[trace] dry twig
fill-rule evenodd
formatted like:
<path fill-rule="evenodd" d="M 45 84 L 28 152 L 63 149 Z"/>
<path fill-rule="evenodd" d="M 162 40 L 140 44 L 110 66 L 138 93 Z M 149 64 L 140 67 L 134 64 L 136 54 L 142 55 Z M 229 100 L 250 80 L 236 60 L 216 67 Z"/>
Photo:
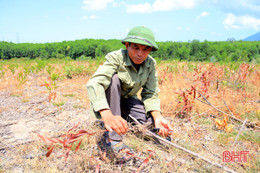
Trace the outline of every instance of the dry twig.
<path fill-rule="evenodd" d="M 232 151 L 234 151 L 237 143 L 238 138 L 244 128 L 245 124 L 246 124 L 247 118 L 246 118 L 243 123 L 240 129 L 238 134 L 237 135 L 235 140 L 233 144 Z"/>
<path fill-rule="evenodd" d="M 212 104 L 207 100 L 208 99 L 204 97 L 206 96 L 204 96 L 196 89 L 195 89 L 197 93 L 199 93 L 202 98 L 207 102 L 207 104 L 211 106 L 218 111 L 226 115 L 227 115 L 233 119 L 242 123 L 243 123 L 243 121 L 231 115 L 230 115 L 223 111 L 219 109 Z"/>
<path fill-rule="evenodd" d="M 224 103 L 227 109 L 228 109 L 232 116 L 234 116 L 234 115 L 227 105 L 225 101 L 223 100 Z"/>
<path fill-rule="evenodd" d="M 237 121 L 241 123 L 245 122 L 244 121 L 239 119 L 240 118 L 236 118 L 235 115 L 234 117 L 232 113 L 232 115 L 228 114 L 225 112 L 219 109 L 208 101 L 206 97 L 205 99 L 205 95 L 204 97 L 196 88 L 193 89 L 195 89 L 197 93 L 199 93 L 202 98 L 207 102 L 207 104 L 211 106 L 218 111 L 224 114 Z M 249 127 L 253 127 L 259 129 L 260 129 L 257 125 L 256 127 L 256 124 L 251 122 L 249 122 L 245 124 Z"/>

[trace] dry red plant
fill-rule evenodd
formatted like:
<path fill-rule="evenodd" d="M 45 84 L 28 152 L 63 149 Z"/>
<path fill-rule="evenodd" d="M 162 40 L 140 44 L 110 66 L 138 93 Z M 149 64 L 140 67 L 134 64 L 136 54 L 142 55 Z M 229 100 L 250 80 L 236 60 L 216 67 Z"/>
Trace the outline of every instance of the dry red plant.
<path fill-rule="evenodd" d="M 201 67 L 198 67 L 200 68 L 194 70 L 193 79 L 193 81 L 194 87 L 198 88 L 201 93 L 207 98 L 209 97 L 209 93 L 208 93 L 211 81 L 213 80 L 213 76 L 212 67 L 213 67 L 212 65 L 209 69 L 205 69 Z"/>
<path fill-rule="evenodd" d="M 236 78 L 236 82 L 241 82 L 239 83 L 245 84 L 246 82 L 247 77 L 249 74 L 249 69 L 250 65 L 246 64 L 245 65 L 244 63 L 240 65 L 240 67 L 237 79 Z"/>
<path fill-rule="evenodd" d="M 180 92 L 173 92 L 178 95 L 178 102 L 176 107 L 177 111 L 176 115 L 183 118 L 185 117 L 187 118 L 192 111 L 194 104 L 194 100 L 196 97 L 196 91 L 194 87 L 192 85 L 191 88 L 187 90 L 187 89 L 184 91 L 180 90 Z"/>
<path fill-rule="evenodd" d="M 77 144 L 75 151 L 76 152 L 78 151 L 82 142 L 86 135 L 89 136 L 93 135 L 101 131 L 91 132 L 89 132 L 85 130 L 81 130 L 75 131 L 73 130 L 79 126 L 79 121 L 78 124 L 74 125 L 72 128 L 67 131 L 67 134 L 61 136 L 61 139 L 57 138 L 51 138 L 53 139 L 40 135 L 41 134 L 37 134 L 43 141 L 49 144 L 51 144 L 48 148 L 48 152 L 46 153 L 46 157 L 49 157 L 57 145 L 61 145 L 63 146 L 63 150 L 65 150 L 65 154 L 61 156 L 63 156 L 67 159 L 71 150 L 72 150 L 72 147 L 76 142 Z"/>
<path fill-rule="evenodd" d="M 44 81 L 46 82 L 45 83 L 40 85 L 41 86 L 45 86 L 49 91 L 49 95 L 48 99 L 49 97 L 49 101 L 50 103 L 52 99 L 54 102 L 55 98 L 56 100 L 57 94 L 55 90 L 57 87 L 55 82 L 51 80 L 50 76 L 49 78 L 49 82 Z"/>
<path fill-rule="evenodd" d="M 86 137 L 94 135 L 101 132 L 103 132 L 106 130 L 100 130 L 93 132 L 89 132 L 85 130 L 81 130 L 75 131 L 74 129 L 78 127 L 80 122 L 76 123 L 71 129 L 69 129 L 65 135 L 61 135 L 60 138 L 51 138 L 38 134 L 37 134 L 42 140 L 50 145 L 47 149 L 46 157 L 49 157 L 53 152 L 55 147 L 58 145 L 63 147 L 64 153 L 61 157 L 65 157 L 66 161 L 69 156 L 69 154 L 72 150 L 73 145 L 76 144 L 75 152 L 77 152 L 80 148 L 82 142 Z M 150 153 L 146 159 L 142 161 L 141 165 L 138 167 L 136 172 L 140 172 L 143 169 L 155 152 L 151 150 L 148 150 Z M 106 162 L 110 162 L 106 155 L 106 151 L 102 152 L 100 148 L 99 147 L 101 159 L 100 157 L 100 159 Z M 127 155 L 129 156 L 124 159 L 127 160 L 133 158 L 140 160 L 142 160 L 141 158 L 136 155 L 138 154 L 133 154 L 128 152 Z M 100 165 L 97 165 L 95 170 L 96 172 L 100 172 Z M 122 166 L 123 163 L 118 163 Z"/>

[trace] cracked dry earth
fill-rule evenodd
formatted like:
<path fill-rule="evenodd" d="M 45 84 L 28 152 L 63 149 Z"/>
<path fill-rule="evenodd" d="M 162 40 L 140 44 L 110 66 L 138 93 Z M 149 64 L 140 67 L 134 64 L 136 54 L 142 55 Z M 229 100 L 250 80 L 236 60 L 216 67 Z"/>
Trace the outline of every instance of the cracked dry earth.
<path fill-rule="evenodd" d="M 48 80 L 46 77 L 36 76 L 30 76 L 28 81 L 25 84 L 22 89 L 15 87 L 15 84 L 10 84 L 11 79 L 9 83 L 1 79 L 0 102 L 0 168 L 5 170 L 5 164 L 16 158 L 10 155 L 10 153 L 16 153 L 20 145 L 21 146 L 38 140 L 37 132 L 39 134 L 46 135 L 64 132 L 72 127 L 80 121 L 81 126 L 85 127 L 89 122 L 93 121 L 93 117 L 90 116 L 87 106 L 85 84 L 88 79 L 80 79 L 79 82 L 71 81 L 67 83 L 63 81 L 60 85 L 58 81 L 57 97 L 55 101 L 62 103 L 60 106 L 55 106 L 52 101 L 50 104 L 48 97 L 49 95 L 47 88 L 39 86 Z"/>

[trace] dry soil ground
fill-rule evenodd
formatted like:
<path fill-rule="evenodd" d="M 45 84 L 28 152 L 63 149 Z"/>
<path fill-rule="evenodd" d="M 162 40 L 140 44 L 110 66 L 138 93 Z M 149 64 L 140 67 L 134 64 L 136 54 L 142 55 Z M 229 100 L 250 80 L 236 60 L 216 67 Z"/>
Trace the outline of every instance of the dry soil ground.
<path fill-rule="evenodd" d="M 0 171 L 8 171 L 8 163 L 15 159 L 23 157 L 19 151 L 20 147 L 37 141 L 37 134 L 48 135 L 60 134 L 64 132 L 80 121 L 82 125 L 86 125 L 93 120 L 90 115 L 85 103 L 80 99 L 84 96 L 79 93 L 68 93 L 73 87 L 76 87 L 84 89 L 83 83 L 77 83 L 78 86 L 64 84 L 59 87 L 59 91 L 66 89 L 67 95 L 63 93 L 57 92 L 56 104 L 50 103 L 48 99 L 49 94 L 47 89 L 43 86 L 39 86 L 48 80 L 47 79 L 39 76 L 30 76 L 28 81 L 22 88 L 18 88 L 12 83 L 5 83 L 2 87 L 0 93 L 0 134 L 1 132 L 0 147 L 1 162 Z M 18 170 L 23 171 L 23 166 L 16 165 L 16 168 L 10 169 L 15 172 Z M 30 155 L 32 153 L 24 153 L 26 154 Z M 11 82 L 12 78 L 8 81 Z"/>
<path fill-rule="evenodd" d="M 137 169 L 131 167 L 124 169 L 115 166 L 105 162 L 98 154 L 98 149 L 95 144 L 95 139 L 87 140 L 79 153 L 69 158 L 69 163 L 64 161 L 64 158 L 59 158 L 57 152 L 48 158 L 41 156 L 47 152 L 47 146 L 37 135 L 36 133 L 50 137 L 58 136 L 64 133 L 74 125 L 80 122 L 79 128 L 93 131 L 92 123 L 95 119 L 90 116 L 86 91 L 85 87 L 88 77 L 76 78 L 57 82 L 57 97 L 54 101 L 48 102 L 49 91 L 45 87 L 40 85 L 47 81 L 46 77 L 38 75 L 33 75 L 28 77 L 28 81 L 21 87 L 17 87 L 14 79 L 1 79 L 0 100 L 0 172 L 93 172 L 97 169 L 103 172 L 133 172 Z M 197 153 L 215 162 L 222 164 L 222 151 L 231 149 L 236 135 L 232 135 L 217 131 L 214 127 L 213 119 L 208 116 L 190 120 L 173 117 L 168 119 L 174 127 L 174 132 L 172 136 L 173 142 Z M 144 160 L 149 154 L 148 149 L 154 150 L 156 154 L 150 159 L 143 172 L 223 172 L 223 170 L 219 169 L 196 158 L 174 148 L 162 148 L 149 142 L 145 142 L 141 139 L 135 137 L 130 133 L 126 137 L 131 140 L 125 141 L 138 152 L 143 154 L 141 160 Z M 259 140 L 259 131 L 252 129 L 245 129 L 251 136 L 244 140 L 237 143 L 240 150 L 249 150 L 251 159 L 250 162 L 241 164 L 232 163 L 226 164 L 230 168 L 239 172 L 245 172 L 251 168 L 251 172 L 259 171 Z M 235 124 L 234 131 L 238 132 L 242 124 Z"/>

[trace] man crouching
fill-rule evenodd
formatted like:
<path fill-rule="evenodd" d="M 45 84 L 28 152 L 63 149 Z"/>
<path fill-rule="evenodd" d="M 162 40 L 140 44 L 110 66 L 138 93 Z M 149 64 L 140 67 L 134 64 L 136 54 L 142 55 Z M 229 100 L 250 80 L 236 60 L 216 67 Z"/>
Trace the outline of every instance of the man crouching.
<path fill-rule="evenodd" d="M 104 125 L 107 130 L 102 139 L 104 145 L 111 149 L 116 153 L 127 152 L 132 150 L 122 142 L 122 135 L 128 131 L 127 121 L 130 121 L 129 114 L 139 121 L 142 124 L 150 125 L 151 124 L 160 129 L 159 135 L 168 136 L 173 129 L 172 129 L 166 119 L 164 119 L 160 111 L 160 101 L 158 97 L 158 78 L 156 68 L 156 61 L 148 54 L 152 51 L 157 51 L 158 47 L 155 41 L 154 34 L 149 28 L 143 26 L 139 26 L 131 29 L 126 37 L 122 41 L 126 48 L 109 53 L 106 56 L 106 61 L 103 65 L 99 67 L 91 79 L 87 82 L 87 90 L 91 105 L 97 118 L 102 118 Z M 137 93 L 142 87 L 141 100 L 137 98 Z"/>

